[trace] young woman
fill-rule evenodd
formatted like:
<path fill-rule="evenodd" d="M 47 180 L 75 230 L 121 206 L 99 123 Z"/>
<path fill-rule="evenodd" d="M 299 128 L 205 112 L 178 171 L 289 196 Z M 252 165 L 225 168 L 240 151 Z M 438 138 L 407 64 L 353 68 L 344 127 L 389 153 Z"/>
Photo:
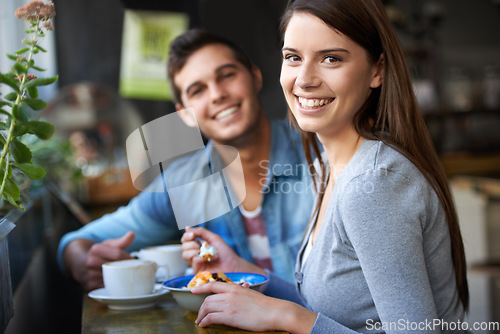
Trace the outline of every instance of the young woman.
<path fill-rule="evenodd" d="M 298 255 L 296 269 L 297 289 L 282 289 L 282 298 L 299 301 L 302 305 L 269 297 L 241 287 L 218 283 L 208 284 L 195 289 L 194 293 L 217 293 L 206 298 L 196 321 L 200 326 L 220 323 L 252 330 L 283 330 L 295 333 L 355 333 L 360 332 L 413 333 L 460 333 L 464 325 L 462 321 L 468 302 L 465 257 L 456 215 L 446 178 L 417 107 L 402 49 L 379 0 L 299 0 L 290 2 L 282 21 L 283 55 L 281 82 L 293 119 L 303 132 L 304 148 L 312 147 L 317 156 L 316 182 L 319 194 L 317 205 Z M 320 155 L 315 136 L 322 143 L 325 152 Z"/>

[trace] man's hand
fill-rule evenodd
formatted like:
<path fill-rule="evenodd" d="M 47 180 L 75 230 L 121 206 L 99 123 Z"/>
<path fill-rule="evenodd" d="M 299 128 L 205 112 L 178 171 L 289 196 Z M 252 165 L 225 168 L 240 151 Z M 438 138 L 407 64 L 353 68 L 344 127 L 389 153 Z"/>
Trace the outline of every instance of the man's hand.
<path fill-rule="evenodd" d="M 187 227 L 185 232 L 181 239 L 184 260 L 192 267 L 195 273 L 202 271 L 217 272 L 248 272 L 259 273 L 264 275 L 268 275 L 263 269 L 253 264 L 238 256 L 224 241 L 220 236 L 204 228 L 193 228 Z M 198 255 L 200 250 L 200 245 L 196 240 L 197 237 L 207 241 L 207 243 L 217 249 L 217 254 L 208 261 Z"/>
<path fill-rule="evenodd" d="M 87 239 L 77 239 L 70 242 L 67 246 L 64 252 L 64 264 L 71 277 L 83 287 L 85 291 L 89 291 L 103 287 L 102 268 L 102 264 L 107 262 L 128 259 L 132 258 L 130 254 L 125 251 L 132 243 L 135 237 L 134 232 L 130 231 L 119 238 L 106 240 L 100 243 L 94 243 Z"/>

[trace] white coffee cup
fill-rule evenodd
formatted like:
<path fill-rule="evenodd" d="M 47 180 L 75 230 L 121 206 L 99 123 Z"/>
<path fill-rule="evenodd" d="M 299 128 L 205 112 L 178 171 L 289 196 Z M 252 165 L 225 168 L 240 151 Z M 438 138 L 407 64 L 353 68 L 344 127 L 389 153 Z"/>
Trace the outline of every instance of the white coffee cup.
<path fill-rule="evenodd" d="M 187 267 L 188 267 L 182 256 L 181 244 L 173 244 L 171 245 L 163 245 L 144 248 L 137 252 L 136 252 L 130 254 L 137 257 L 140 259 L 154 261 L 158 266 L 156 274 L 156 281 L 163 281 L 172 278 L 184 275 Z"/>
<path fill-rule="evenodd" d="M 113 261 L 102 265 L 103 278 L 105 289 L 110 296 L 117 297 L 125 297 L 149 295 L 153 292 L 155 281 L 155 275 L 158 265 L 152 261 L 134 259 L 129 260 Z"/>

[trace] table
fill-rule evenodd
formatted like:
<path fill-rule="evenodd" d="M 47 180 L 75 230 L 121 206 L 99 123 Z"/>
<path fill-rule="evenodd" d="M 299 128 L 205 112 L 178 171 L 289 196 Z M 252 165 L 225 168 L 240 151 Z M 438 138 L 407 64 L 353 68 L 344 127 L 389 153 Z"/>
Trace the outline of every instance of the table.
<path fill-rule="evenodd" d="M 108 334 L 117 333 L 132 333 L 151 334 L 155 333 L 176 334 L 233 334 L 254 333 L 222 325 L 211 326 L 207 328 L 201 328 L 194 324 L 197 315 L 184 309 L 176 303 L 170 293 L 160 299 L 156 306 L 147 309 L 131 310 L 124 311 L 108 309 L 107 305 L 101 303 L 93 300 L 85 294 L 83 298 L 82 321 L 82 334 L 87 334 L 104 333 Z M 286 332 L 272 332 L 273 334 Z M 272 333 L 270 332 L 258 332 L 261 333 Z"/>

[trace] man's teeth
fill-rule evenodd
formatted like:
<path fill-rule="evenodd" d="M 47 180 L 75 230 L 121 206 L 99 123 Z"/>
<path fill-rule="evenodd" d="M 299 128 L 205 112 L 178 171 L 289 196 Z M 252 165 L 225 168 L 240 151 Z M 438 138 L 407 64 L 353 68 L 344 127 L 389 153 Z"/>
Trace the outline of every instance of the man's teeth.
<path fill-rule="evenodd" d="M 227 117 L 231 115 L 235 112 L 236 112 L 238 108 L 239 107 L 235 106 L 224 110 L 216 115 L 215 118 L 217 119 L 221 119 Z"/>
<path fill-rule="evenodd" d="M 315 108 L 323 106 L 333 101 L 333 99 L 308 99 L 301 97 L 298 98 L 299 102 L 303 108 Z"/>

